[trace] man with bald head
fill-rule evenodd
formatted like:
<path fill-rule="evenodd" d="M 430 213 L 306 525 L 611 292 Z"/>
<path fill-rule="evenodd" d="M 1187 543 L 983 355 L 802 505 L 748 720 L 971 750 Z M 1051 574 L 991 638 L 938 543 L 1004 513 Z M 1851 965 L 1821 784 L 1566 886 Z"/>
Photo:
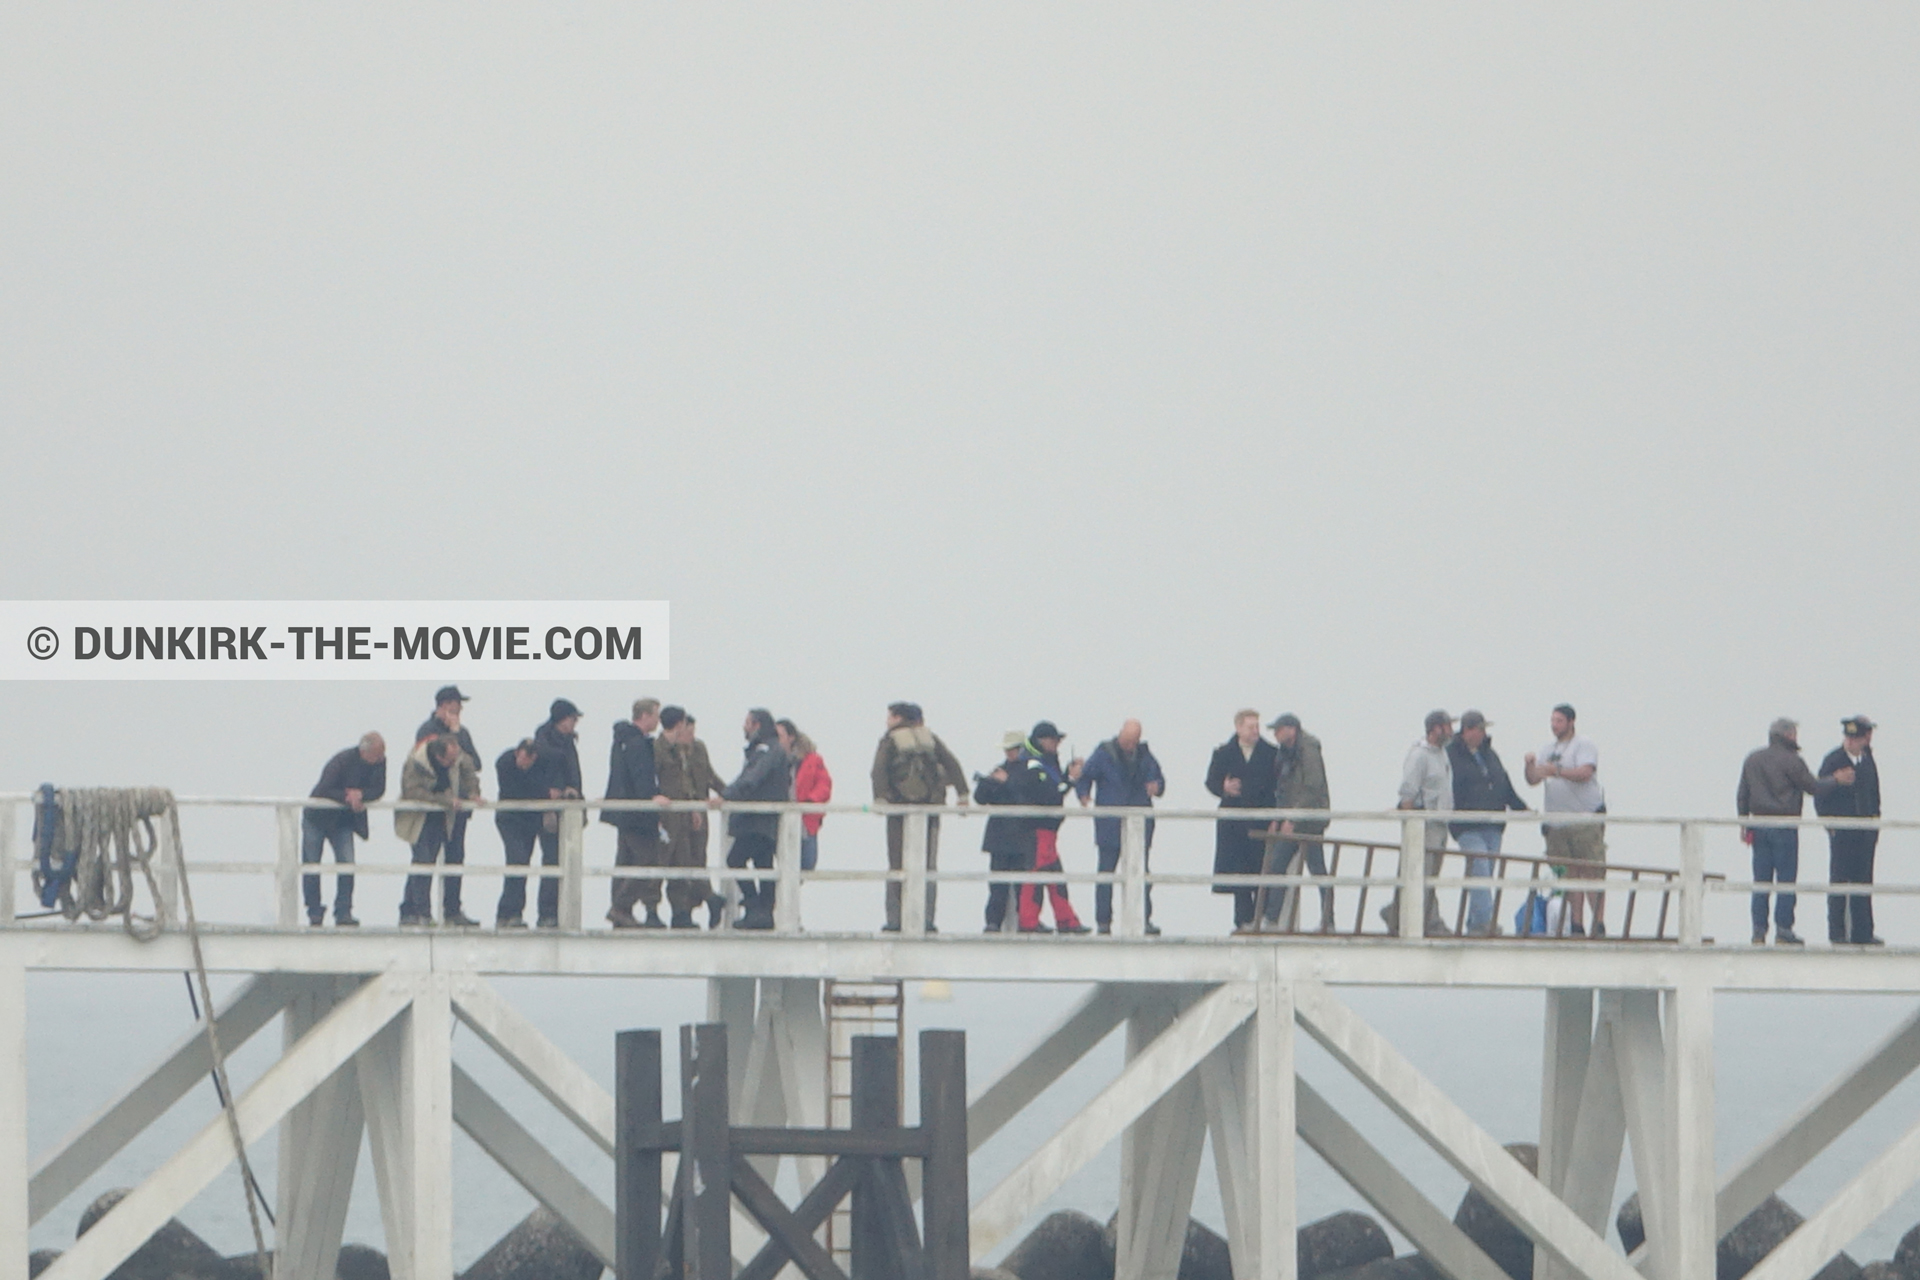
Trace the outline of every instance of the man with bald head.
<path fill-rule="evenodd" d="M 333 847 L 335 864 L 351 867 L 355 861 L 354 838 L 370 838 L 366 804 L 382 799 L 387 783 L 386 747 L 381 734 L 370 731 L 362 736 L 356 746 L 343 749 L 330 758 L 309 796 L 334 802 L 331 806 L 303 810 L 301 858 L 304 864 L 317 866 L 327 845 Z M 350 874 L 336 874 L 334 913 L 336 927 L 354 927 L 358 923 L 352 912 L 354 877 Z M 303 875 L 303 895 L 310 926 L 319 927 L 325 919 L 319 874 Z"/>
<path fill-rule="evenodd" d="M 1101 807 L 1151 807 L 1154 799 L 1163 793 L 1165 783 L 1162 769 L 1144 740 L 1139 720 L 1127 719 L 1113 738 L 1101 743 L 1088 757 L 1074 788 L 1082 804 L 1094 803 Z M 1097 816 L 1094 821 L 1099 872 L 1109 874 L 1118 868 L 1122 842 L 1122 818 Z M 1112 885 L 1103 883 L 1096 887 L 1096 921 L 1099 934 L 1110 934 L 1112 915 Z M 1159 929 L 1151 923 L 1151 889 L 1146 895 L 1147 933 L 1157 936 Z M 1150 817 L 1146 823 L 1146 849 L 1150 851 L 1155 824 Z"/>

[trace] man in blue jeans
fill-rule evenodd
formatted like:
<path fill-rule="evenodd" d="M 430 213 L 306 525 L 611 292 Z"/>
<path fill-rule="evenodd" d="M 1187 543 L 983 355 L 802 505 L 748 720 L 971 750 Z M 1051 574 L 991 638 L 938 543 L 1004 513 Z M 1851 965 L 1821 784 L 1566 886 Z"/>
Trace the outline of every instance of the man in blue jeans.
<path fill-rule="evenodd" d="M 1462 714 L 1458 735 L 1446 744 L 1452 767 L 1455 811 L 1526 811 L 1527 805 L 1517 793 L 1486 732 L 1490 723 L 1477 709 Z M 1467 854 L 1467 877 L 1492 878 L 1503 838 L 1504 824 L 1493 822 L 1454 822 L 1449 826 L 1459 849 Z M 1494 936 L 1499 930 L 1493 916 L 1493 894 L 1489 889 L 1469 889 L 1465 932 L 1472 936 Z"/>
<path fill-rule="evenodd" d="M 318 866 L 327 845 L 333 846 L 335 865 L 351 867 L 355 860 L 353 838 L 368 839 L 369 831 L 365 805 L 383 797 L 387 779 L 384 741 L 379 733 L 369 732 L 355 745 L 331 756 L 310 796 L 330 800 L 340 807 L 309 808 L 303 811 L 301 859 L 304 865 Z M 352 911 L 354 876 L 337 873 L 333 915 L 337 927 L 352 927 L 359 924 Z M 325 919 L 319 874 L 303 875 L 303 896 L 310 926 L 320 927 Z"/>
<path fill-rule="evenodd" d="M 1801 757 L 1796 722 L 1783 716 L 1771 723 L 1768 746 L 1753 751 L 1745 759 L 1737 792 L 1737 809 L 1741 816 L 1801 817 L 1806 795 L 1823 796 L 1854 781 L 1854 769 L 1845 767 L 1829 777 L 1816 779 Z M 1772 882 L 1789 886 L 1797 881 L 1798 828 L 1790 826 L 1747 827 L 1742 835 L 1752 846 L 1752 878 L 1756 885 Z M 1801 946 L 1803 941 L 1794 931 L 1796 895 L 1782 892 L 1772 896 L 1776 945 Z M 1769 893 L 1756 890 L 1751 899 L 1754 945 L 1763 945 L 1767 940 Z"/>

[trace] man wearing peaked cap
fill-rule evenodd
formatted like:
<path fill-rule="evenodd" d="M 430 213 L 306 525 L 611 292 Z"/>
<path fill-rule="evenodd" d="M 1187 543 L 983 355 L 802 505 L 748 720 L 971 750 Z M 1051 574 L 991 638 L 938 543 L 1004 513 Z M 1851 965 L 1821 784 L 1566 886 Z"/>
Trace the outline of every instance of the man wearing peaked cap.
<path fill-rule="evenodd" d="M 1823 759 L 1818 773 L 1822 780 L 1837 779 L 1848 771 L 1853 779 L 1815 798 L 1816 813 L 1826 817 L 1879 817 L 1881 813 L 1880 783 L 1871 745 L 1875 722 L 1861 714 L 1842 721 L 1843 742 Z M 1830 859 L 1829 883 L 1872 884 L 1878 831 L 1873 829 L 1829 829 Z M 1830 942 L 1857 945 L 1882 945 L 1882 939 L 1875 935 L 1871 896 L 1866 893 L 1828 895 L 1828 930 Z"/>
<path fill-rule="evenodd" d="M 471 735 L 463 723 L 463 703 L 469 699 L 456 685 L 447 685 L 436 691 L 434 712 L 416 729 L 415 746 L 433 736 L 452 736 L 458 740 L 463 758 L 472 769 L 476 785 L 485 768 Z M 471 813 L 463 808 L 452 814 L 444 835 L 444 846 L 448 863 L 465 863 L 465 838 Z"/>

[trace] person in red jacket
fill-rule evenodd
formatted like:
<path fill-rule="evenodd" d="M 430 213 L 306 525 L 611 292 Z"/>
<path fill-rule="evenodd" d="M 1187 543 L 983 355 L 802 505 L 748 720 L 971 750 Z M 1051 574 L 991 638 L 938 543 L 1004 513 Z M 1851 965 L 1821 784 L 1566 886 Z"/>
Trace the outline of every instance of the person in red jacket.
<path fill-rule="evenodd" d="M 789 718 L 776 721 L 776 732 L 783 748 L 796 763 L 792 789 L 794 801 L 806 803 L 826 803 L 832 798 L 832 779 L 823 759 L 810 739 Z M 825 815 L 805 813 L 802 817 L 801 861 L 802 871 L 812 871 L 817 866 L 818 834 Z"/>

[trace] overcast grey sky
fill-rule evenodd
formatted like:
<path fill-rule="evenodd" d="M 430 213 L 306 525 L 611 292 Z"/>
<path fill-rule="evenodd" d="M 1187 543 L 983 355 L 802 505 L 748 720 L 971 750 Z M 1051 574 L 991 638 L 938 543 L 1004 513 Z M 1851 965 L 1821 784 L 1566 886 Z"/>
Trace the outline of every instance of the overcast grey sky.
<path fill-rule="evenodd" d="M 482 685 L 468 715 L 489 760 L 565 693 L 588 707 L 583 750 L 596 789 L 609 720 L 642 691 L 692 705 L 726 768 L 740 710 L 763 703 L 807 726 L 856 800 L 886 701 L 913 697 L 971 767 L 991 761 L 1000 730 L 1052 716 L 1085 748 L 1137 714 L 1188 805 L 1236 706 L 1298 711 L 1325 742 L 1336 804 L 1390 805 L 1401 756 L 1431 706 L 1484 708 L 1510 761 L 1543 739 L 1548 706 L 1576 702 L 1617 812 L 1730 812 L 1737 765 L 1778 713 L 1803 717 L 1810 751 L 1832 746 L 1843 713 L 1874 714 L 1889 812 L 1920 814 L 1920 699 L 1913 688 L 1920 100 L 1920 11 L 1908 5 L 1029 5 L 148 7 L 23 3 L 0 11 L 0 421 L 5 434 L 0 587 L 8 597 L 663 598 L 674 604 L 674 678 L 659 688 Z M 157 782 L 187 793 L 304 793 L 326 756 L 371 726 L 404 737 L 428 708 L 432 680 L 410 685 L 0 687 L 0 787 Z M 1913 868 L 1899 841 L 1882 875 Z"/>
<path fill-rule="evenodd" d="M 11 5 L 1 19 L 0 417 L 8 438 L 5 589 L 11 597 L 665 597 L 676 607 L 672 685 L 728 745 L 739 708 L 764 701 L 813 729 L 846 783 L 860 780 L 885 700 L 912 696 L 969 761 L 991 757 L 998 730 L 1052 715 L 1085 746 L 1140 713 L 1187 802 L 1235 706 L 1298 710 L 1326 741 L 1340 803 L 1385 803 L 1425 709 L 1483 706 L 1510 756 L 1540 740 L 1553 701 L 1579 704 L 1619 811 L 1727 810 L 1739 757 L 1776 713 L 1801 715 L 1821 747 L 1853 709 L 1880 716 L 1890 809 L 1915 813 L 1913 531 L 1919 14 L 1898 6 L 1300 6 L 509 10 Z M 425 687 L 9 687 L 8 782 L 165 781 L 184 791 L 303 790 L 324 754 L 372 723 L 405 733 Z M 481 688 L 470 719 L 493 750 L 532 726 L 552 689 Z M 590 755 L 630 689 L 588 689 Z"/>

